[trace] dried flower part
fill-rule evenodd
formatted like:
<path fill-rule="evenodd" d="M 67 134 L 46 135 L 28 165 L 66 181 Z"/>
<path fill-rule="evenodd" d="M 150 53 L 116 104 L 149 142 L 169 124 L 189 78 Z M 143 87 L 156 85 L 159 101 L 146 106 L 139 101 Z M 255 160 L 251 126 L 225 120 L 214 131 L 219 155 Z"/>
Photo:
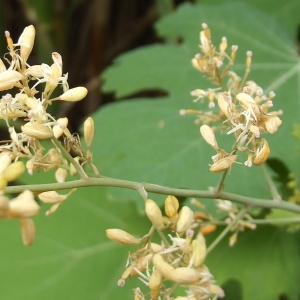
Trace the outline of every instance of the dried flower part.
<path fill-rule="evenodd" d="M 138 238 L 137 238 L 125 231 L 120 229 L 107 229 L 106 232 L 107 237 L 113 241 L 124 245 L 135 245 L 140 243 L 142 239 Z"/>
<path fill-rule="evenodd" d="M 210 168 L 210 171 L 216 173 L 224 172 L 224 171 L 228 170 L 237 159 L 237 155 L 230 155 L 225 157 L 224 157 L 215 162 Z"/>
<path fill-rule="evenodd" d="M 217 142 L 213 131 L 208 125 L 202 125 L 200 128 L 200 132 L 202 136 L 208 144 L 212 146 L 215 150 L 218 150 L 219 146 L 218 148 Z"/>
<path fill-rule="evenodd" d="M 21 58 L 24 63 L 26 62 L 32 50 L 34 44 L 35 34 L 35 29 L 33 25 L 32 25 L 25 27 L 25 28 L 18 41 L 18 43 L 20 46 L 20 54 Z"/>
<path fill-rule="evenodd" d="M 179 203 L 176 197 L 171 195 L 170 195 L 166 198 L 165 203 L 165 211 L 166 215 L 170 218 L 172 218 L 176 216 L 179 208 Z"/>
<path fill-rule="evenodd" d="M 162 276 L 160 272 L 156 269 L 152 272 L 152 273 L 149 279 L 149 289 L 150 287 L 151 300 L 157 300 L 160 294 L 160 289 L 162 282 Z"/>
<path fill-rule="evenodd" d="M 231 114 L 236 111 L 235 106 L 232 102 L 232 99 L 230 94 L 226 92 L 227 93 L 219 93 L 217 96 L 218 105 L 221 110 L 228 119 L 231 119 Z"/>
<path fill-rule="evenodd" d="M 195 269 L 187 267 L 180 267 L 178 268 L 177 268 L 171 273 L 170 280 L 177 283 L 184 284 L 190 284 L 195 283 L 200 280 L 201 276 L 200 275 Z"/>
<path fill-rule="evenodd" d="M 64 131 L 68 124 L 68 118 L 66 117 L 62 118 L 59 118 L 57 121 L 57 125 L 54 125 L 53 128 L 53 133 L 55 138 L 59 138 L 64 132 Z"/>
<path fill-rule="evenodd" d="M 196 268 L 200 267 L 203 263 L 205 259 L 206 255 L 206 246 L 204 238 L 202 240 L 198 239 L 195 239 L 193 240 L 191 245 L 192 249 L 192 264 L 194 268 Z"/>
<path fill-rule="evenodd" d="M 202 226 L 200 229 L 201 233 L 204 235 L 210 234 L 210 233 L 214 232 L 217 228 L 218 227 L 214 224 L 209 224 Z"/>
<path fill-rule="evenodd" d="M 282 123 L 281 119 L 277 116 L 270 116 L 265 122 L 264 124 L 266 128 L 269 133 L 274 134 L 278 129 L 278 128 Z"/>
<path fill-rule="evenodd" d="M 7 217 L 10 218 L 29 218 L 34 216 L 38 214 L 40 207 L 36 202 L 35 200 L 32 192 L 28 190 L 26 190 L 9 202 L 9 213 Z"/>
<path fill-rule="evenodd" d="M 92 118 L 90 117 L 88 117 L 84 123 L 84 136 L 85 142 L 88 148 L 90 147 L 94 137 L 94 122 Z"/>
<path fill-rule="evenodd" d="M 19 219 L 21 231 L 22 239 L 24 245 L 26 246 L 30 246 L 34 242 L 36 231 L 35 225 L 32 219 L 28 218 L 23 218 Z"/>
<path fill-rule="evenodd" d="M 12 70 L 7 70 L 1 73 L 0 74 L 0 91 L 11 89 L 21 80 L 22 80 L 24 76 L 20 73 L 18 71 Z"/>
<path fill-rule="evenodd" d="M 1 174 L 4 179 L 8 182 L 14 181 L 15 180 L 20 177 L 25 170 L 25 166 L 23 162 L 19 161 L 12 163 L 8 166 L 5 169 Z"/>
<path fill-rule="evenodd" d="M 194 215 L 192 210 L 187 206 L 183 206 L 179 213 L 178 222 L 177 220 L 176 228 L 176 232 L 181 233 L 186 231 L 194 221 Z"/>
<path fill-rule="evenodd" d="M 152 223 L 155 228 L 159 230 L 162 230 L 164 226 L 163 218 L 162 213 L 159 207 L 156 203 L 156 202 L 150 199 L 146 200 L 145 208 L 146 214 L 149 219 Z"/>
<path fill-rule="evenodd" d="M 36 122 L 35 123 L 29 122 L 22 126 L 21 127 L 22 132 L 31 137 L 38 139 L 48 139 L 52 137 L 53 137 L 53 131 L 48 127 L 43 125 Z"/>
<path fill-rule="evenodd" d="M 241 104 L 245 109 L 252 108 L 256 116 L 258 116 L 261 114 L 260 109 L 258 105 L 252 97 L 246 93 L 243 92 L 236 95 L 236 98 Z"/>
<path fill-rule="evenodd" d="M 259 165 L 263 164 L 267 159 L 268 158 L 270 153 L 270 149 L 268 145 L 268 142 L 264 139 L 262 147 L 261 147 L 258 149 L 257 150 L 253 163 L 258 166 Z"/>
<path fill-rule="evenodd" d="M 46 211 L 45 215 L 48 216 L 52 215 L 59 207 L 60 206 L 62 202 L 58 202 L 58 203 L 53 204 L 49 210 L 47 211 Z"/>
<path fill-rule="evenodd" d="M 70 89 L 56 99 L 61 100 L 74 102 L 79 101 L 86 97 L 88 91 L 87 90 L 85 87 L 78 87 Z"/>

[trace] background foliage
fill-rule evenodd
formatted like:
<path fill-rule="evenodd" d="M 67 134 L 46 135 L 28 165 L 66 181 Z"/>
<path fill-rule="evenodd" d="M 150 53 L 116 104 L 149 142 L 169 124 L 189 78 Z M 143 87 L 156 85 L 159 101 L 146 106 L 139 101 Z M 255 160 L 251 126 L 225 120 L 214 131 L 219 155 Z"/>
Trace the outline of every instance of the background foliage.
<path fill-rule="evenodd" d="M 266 91 L 275 90 L 277 95 L 274 102 L 276 109 L 284 109 L 283 124 L 270 143 L 272 160 L 284 162 L 287 169 L 299 179 L 298 152 L 299 142 L 292 137 L 294 123 L 299 123 L 299 72 L 300 68 L 296 37 L 298 1 L 279 1 L 275 3 L 265 1 L 222 1 L 201 1 L 197 4 L 184 3 L 171 13 L 165 10 L 163 16 L 155 25 L 157 43 L 122 54 L 101 76 L 104 80 L 102 100 L 88 105 L 93 108 L 99 106 L 99 102 L 109 102 L 113 94 L 119 101 L 105 106 L 93 114 L 98 134 L 94 144 L 94 159 L 103 174 L 107 176 L 177 187 L 205 189 L 218 183 L 218 175 L 208 173 L 208 166 L 213 151 L 202 140 L 193 117 L 178 115 L 181 108 L 207 108 L 192 102 L 189 92 L 194 89 L 212 87 L 210 83 L 191 67 L 190 60 L 197 51 L 198 35 L 203 21 L 210 25 L 216 45 L 224 34 L 230 43 L 239 45 L 238 59 L 235 67 L 237 72 L 243 72 L 246 50 L 253 50 L 253 65 L 250 79 L 255 79 Z M 0 236 L 2 242 L 0 264 L 2 272 L 0 283 L 2 299 L 63 299 L 67 297 L 74 299 L 132 299 L 132 289 L 138 284 L 135 279 L 128 281 L 125 287 L 119 288 L 115 285 L 125 266 L 127 250 L 112 243 L 105 236 L 105 229 L 114 227 L 124 229 L 137 235 L 145 233 L 149 224 L 143 216 L 143 201 L 137 193 L 101 187 L 80 189 L 52 216 L 47 218 L 42 214 L 36 218 L 38 232 L 35 244 L 29 248 L 22 247 L 18 234 L 18 224 L 12 221 L 3 221 Z M 223 286 L 227 295 L 224 299 L 298 299 L 300 292 L 298 283 L 300 278 L 299 259 L 299 232 L 291 233 L 280 227 L 264 226 L 254 231 L 242 233 L 236 246 L 230 248 L 226 239 L 208 256 L 207 263 L 219 284 Z M 259 167 L 249 169 L 236 164 L 229 175 L 225 190 L 253 197 L 271 198 Z M 54 182 L 52 174 L 34 177 L 24 176 L 24 183 Z M 69 70 L 66 65 L 65 70 L 76 77 L 86 64 L 81 60 Z M 58 114 L 75 112 L 70 108 L 63 107 L 58 109 Z M 203 200 L 209 213 L 213 212 L 212 202 Z M 85 5 L 85 1 L 74 1 L 71 7 L 75 10 L 78 5 Z M 157 195 L 149 195 L 162 204 L 164 197 Z M 231 145 L 227 141 L 218 137 L 222 146 Z M 107 60 L 98 66 L 98 72 L 108 64 Z M 282 178 L 277 187 L 283 188 L 285 182 Z M 30 7 L 39 12 L 39 8 L 32 2 Z M 161 7 L 170 7 L 162 1 L 158 1 Z M 39 57 L 46 54 L 38 47 Z M 279 174 L 270 173 L 280 177 L 283 170 L 279 168 Z M 37 13 L 38 18 L 44 18 L 42 13 Z M 215 237 L 208 236 L 208 243 Z"/>

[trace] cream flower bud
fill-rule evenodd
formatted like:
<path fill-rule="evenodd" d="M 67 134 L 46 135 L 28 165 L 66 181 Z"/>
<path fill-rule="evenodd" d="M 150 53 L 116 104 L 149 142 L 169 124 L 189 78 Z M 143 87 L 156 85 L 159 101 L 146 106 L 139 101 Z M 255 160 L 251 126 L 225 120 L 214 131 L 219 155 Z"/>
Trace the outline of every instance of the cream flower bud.
<path fill-rule="evenodd" d="M 57 182 L 60 183 L 65 182 L 65 178 L 66 179 L 68 173 L 66 169 L 62 168 L 58 168 L 55 173 L 55 177 Z"/>
<path fill-rule="evenodd" d="M 78 87 L 70 89 L 57 98 L 59 100 L 69 101 L 73 102 L 82 100 L 87 94 L 88 90 L 84 87 Z"/>
<path fill-rule="evenodd" d="M 43 192 L 37 195 L 42 202 L 47 203 L 52 203 L 52 204 L 56 203 L 61 202 L 68 198 L 69 194 L 69 193 L 65 195 L 60 194 L 55 191 L 46 191 L 48 192 Z"/>
<path fill-rule="evenodd" d="M 68 118 L 66 117 L 62 118 L 59 118 L 57 121 L 57 125 L 54 125 L 53 128 L 53 133 L 56 138 L 59 138 L 64 132 L 64 131 L 68 124 Z"/>
<path fill-rule="evenodd" d="M 33 244 L 36 232 L 35 224 L 34 223 L 32 219 L 28 218 L 21 218 L 20 220 L 19 218 L 20 224 L 21 232 L 23 244 L 26 246 L 31 246 L 29 245 Z"/>
<path fill-rule="evenodd" d="M 162 230 L 164 226 L 162 213 L 159 207 L 156 203 L 156 202 L 150 199 L 148 199 L 147 201 L 146 199 L 145 209 L 147 216 L 152 223 L 155 228 L 159 230 Z"/>
<path fill-rule="evenodd" d="M 277 131 L 279 126 L 282 124 L 282 120 L 278 117 L 276 116 L 272 116 L 268 118 L 265 123 L 266 128 L 269 133 L 273 134 Z"/>
<path fill-rule="evenodd" d="M 156 253 L 153 257 L 153 263 L 156 269 L 160 272 L 163 277 L 170 280 L 171 278 L 171 274 L 174 272 L 175 268 L 166 262 L 162 256 L 160 254 Z"/>
<path fill-rule="evenodd" d="M 195 269 L 186 267 L 178 267 L 180 268 L 176 268 L 171 274 L 171 281 L 182 284 L 188 284 L 193 283 L 199 281 L 201 276 Z"/>
<path fill-rule="evenodd" d="M 0 191 L 4 189 L 7 185 L 8 182 L 7 181 L 1 174 L 0 177 Z"/>
<path fill-rule="evenodd" d="M 25 28 L 18 41 L 18 43 L 20 46 L 20 55 L 24 63 L 26 62 L 32 50 L 34 44 L 35 34 L 35 29 L 33 25 L 32 25 L 25 27 Z"/>
<path fill-rule="evenodd" d="M 2 173 L 5 169 L 6 168 L 10 165 L 12 156 L 10 152 L 6 151 L 0 153 L 0 173 Z"/>
<path fill-rule="evenodd" d="M 150 243 L 150 248 L 152 252 L 157 253 L 162 251 L 166 249 L 163 247 L 163 246 L 156 243 Z"/>
<path fill-rule="evenodd" d="M 193 262 L 192 260 L 193 266 L 193 267 L 197 268 L 202 265 L 205 259 L 206 255 L 206 245 L 204 239 L 204 238 L 201 240 L 197 238 L 192 241 L 192 256 Z"/>
<path fill-rule="evenodd" d="M 180 211 L 179 214 L 178 220 L 176 226 L 176 232 L 181 233 L 186 231 L 194 221 L 193 211 L 187 206 L 183 206 Z"/>
<path fill-rule="evenodd" d="M 23 79 L 23 75 L 20 73 L 14 70 L 7 70 L 1 73 L 0 74 L 0 91 L 11 89 L 16 85 L 16 83 L 22 79 Z"/>
<path fill-rule="evenodd" d="M 88 117 L 84 123 L 84 136 L 85 142 L 88 148 L 90 147 L 94 136 L 94 122 L 92 118 L 90 117 Z"/>
<path fill-rule="evenodd" d="M 237 155 L 231 155 L 220 159 L 213 164 L 210 168 L 210 171 L 215 173 L 219 173 L 228 170 L 236 160 L 237 159 Z"/>
<path fill-rule="evenodd" d="M 218 105 L 221 110 L 225 115 L 228 119 L 231 119 L 231 112 L 236 110 L 235 106 L 232 102 L 232 99 L 230 94 L 226 92 L 224 93 L 219 93 L 217 96 Z"/>
<path fill-rule="evenodd" d="M 158 297 L 160 293 L 160 289 L 162 281 L 162 276 L 160 272 L 156 269 L 152 272 L 152 273 L 149 279 L 149 287 L 151 291 L 151 300 L 156 300 Z"/>
<path fill-rule="evenodd" d="M 36 202 L 34 199 L 33 193 L 28 190 L 23 191 L 20 195 L 9 202 L 9 213 L 8 218 L 29 218 L 34 216 L 38 214 L 40 207 Z"/>
<path fill-rule="evenodd" d="M 253 110 L 256 116 L 258 116 L 261 114 L 260 109 L 258 105 L 255 101 L 249 94 L 242 92 L 236 95 L 236 99 L 240 102 L 243 108 L 247 109 L 251 107 Z"/>
<path fill-rule="evenodd" d="M 179 203 L 176 197 L 170 195 L 166 198 L 165 203 L 165 209 L 166 215 L 170 218 L 172 218 L 176 216 L 179 208 Z"/>
<path fill-rule="evenodd" d="M 208 144 L 214 148 L 216 151 L 218 148 L 217 142 L 213 131 L 208 125 L 202 125 L 200 128 L 200 132 L 202 136 Z"/>
<path fill-rule="evenodd" d="M 106 232 L 107 237 L 111 240 L 118 243 L 125 245 L 135 245 L 140 243 L 141 242 L 141 238 L 137 238 L 125 231 L 120 229 L 107 229 Z"/>
<path fill-rule="evenodd" d="M 259 165 L 263 164 L 267 159 L 268 158 L 270 153 L 270 149 L 266 140 L 264 140 L 262 147 L 256 151 L 255 159 L 254 159 L 253 163 L 258 166 Z"/>
<path fill-rule="evenodd" d="M 53 137 L 53 131 L 49 128 L 48 127 L 38 123 L 34 123 L 28 122 L 30 123 L 26 123 L 23 127 L 22 125 L 21 128 L 22 132 L 31 137 L 38 139 L 48 139 L 52 137 Z"/>
<path fill-rule="evenodd" d="M 25 170 L 25 166 L 23 162 L 21 161 L 16 161 L 18 162 L 11 163 L 2 173 L 2 177 L 8 182 L 13 181 L 20 177 L 21 175 Z"/>

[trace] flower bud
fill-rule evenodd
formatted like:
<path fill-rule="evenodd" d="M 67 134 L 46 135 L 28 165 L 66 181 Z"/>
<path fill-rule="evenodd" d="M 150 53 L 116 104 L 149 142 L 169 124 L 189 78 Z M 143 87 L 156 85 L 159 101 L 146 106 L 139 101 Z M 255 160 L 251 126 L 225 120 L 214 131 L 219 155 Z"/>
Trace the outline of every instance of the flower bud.
<path fill-rule="evenodd" d="M 24 245 L 26 246 L 30 246 L 34 241 L 36 230 L 35 225 L 32 219 L 28 218 L 23 218 L 19 219 L 20 223 L 22 239 Z"/>
<path fill-rule="evenodd" d="M 59 138 L 64 132 L 64 131 L 68 124 L 68 118 L 64 117 L 65 118 L 59 118 L 57 121 L 58 124 L 53 126 L 53 133 L 56 138 Z"/>
<path fill-rule="evenodd" d="M 242 92 L 236 95 L 236 99 L 240 102 L 243 108 L 247 109 L 251 107 L 253 110 L 255 115 L 258 116 L 261 114 L 260 109 L 258 105 L 255 101 L 249 94 Z"/>
<path fill-rule="evenodd" d="M 78 87 L 70 89 L 57 98 L 58 100 L 69 101 L 73 102 L 82 100 L 87 94 L 88 90 L 84 87 Z"/>
<path fill-rule="evenodd" d="M 159 207 L 153 200 L 150 199 L 146 200 L 145 208 L 147 216 L 152 223 L 156 229 L 161 230 L 163 229 L 164 225 L 163 221 L 163 217 L 161 211 Z"/>
<path fill-rule="evenodd" d="M 0 191 L 4 189 L 7 185 L 8 182 L 7 181 L 1 174 L 0 177 Z"/>
<path fill-rule="evenodd" d="M 195 269 L 187 267 L 178 267 L 180 268 L 176 268 L 171 274 L 171 281 L 182 284 L 190 284 L 199 281 L 201 276 L 200 275 Z"/>
<path fill-rule="evenodd" d="M 52 203 L 52 204 L 64 201 L 70 195 L 68 194 L 64 195 L 60 194 L 55 191 L 46 191 L 48 192 L 43 192 L 37 195 L 42 202 L 47 203 Z"/>
<path fill-rule="evenodd" d="M 165 203 L 165 211 L 166 215 L 170 218 L 172 218 L 176 216 L 179 208 L 179 203 L 176 197 L 170 195 L 166 198 Z"/>
<path fill-rule="evenodd" d="M 25 28 L 18 41 L 18 43 L 20 46 L 20 55 L 24 63 L 26 62 L 32 50 L 34 44 L 35 34 L 35 29 L 33 25 L 32 25 L 25 27 Z"/>
<path fill-rule="evenodd" d="M 193 267 L 196 268 L 197 268 L 202 265 L 205 259 L 206 255 L 206 246 L 204 238 L 202 240 L 196 239 L 195 238 L 192 242 L 192 249 Z"/>
<path fill-rule="evenodd" d="M 68 173 L 66 169 L 62 168 L 58 168 L 55 173 L 55 177 L 57 182 L 60 183 L 65 182 L 65 178 L 66 179 Z"/>
<path fill-rule="evenodd" d="M 208 125 L 202 125 L 200 128 L 200 132 L 202 136 L 208 144 L 214 148 L 216 151 L 218 148 L 217 142 L 213 131 Z"/>
<path fill-rule="evenodd" d="M 265 123 L 266 128 L 269 133 L 274 134 L 278 129 L 278 128 L 282 123 L 281 119 L 277 116 L 272 116 L 268 118 Z"/>
<path fill-rule="evenodd" d="M 264 138 L 263 146 L 259 149 L 257 149 L 254 161 L 252 162 L 257 166 L 262 164 L 266 161 L 269 156 L 270 152 L 270 149 L 268 145 L 268 143 Z"/>
<path fill-rule="evenodd" d="M 52 137 L 53 137 L 53 131 L 48 127 L 36 122 L 34 123 L 29 122 L 22 126 L 21 127 L 22 132 L 31 137 L 38 139 L 48 139 Z"/>
<path fill-rule="evenodd" d="M 194 221 L 193 211 L 187 206 L 183 206 L 179 213 L 178 222 L 177 220 L 176 228 L 176 232 L 181 233 L 186 231 Z"/>
<path fill-rule="evenodd" d="M 84 123 L 84 136 L 85 142 L 88 148 L 90 147 L 94 136 L 94 122 L 92 118 L 90 117 L 88 117 Z"/>
<path fill-rule="evenodd" d="M 113 241 L 124 245 L 135 245 L 140 243 L 142 239 L 138 238 L 137 238 L 125 231 L 120 229 L 107 229 L 106 232 L 107 237 Z"/>
<path fill-rule="evenodd" d="M 20 195 L 9 202 L 9 213 L 8 218 L 29 218 L 34 216 L 38 214 L 40 207 L 36 202 L 35 200 L 32 192 L 28 190 L 23 191 Z"/>
<path fill-rule="evenodd" d="M 0 173 L 2 173 L 7 167 L 8 166 L 9 166 L 11 162 L 11 158 L 12 156 L 10 152 L 6 151 L 0 153 Z"/>
<path fill-rule="evenodd" d="M 162 281 L 162 276 L 160 272 L 156 269 L 152 272 L 152 273 L 149 279 L 149 287 L 151 291 L 151 300 L 155 300 L 158 299 L 160 293 L 160 289 Z"/>
<path fill-rule="evenodd" d="M 15 180 L 21 176 L 21 175 L 25 170 L 25 166 L 23 162 L 22 161 L 18 161 L 10 164 L 2 173 L 2 177 L 8 182 L 10 182 Z"/>
<path fill-rule="evenodd" d="M 153 263 L 156 269 L 160 272 L 163 277 L 169 280 L 171 279 L 171 274 L 174 272 L 175 268 L 166 262 L 160 254 L 156 253 L 153 257 Z"/>
<path fill-rule="evenodd" d="M 18 81 L 20 81 L 24 76 L 20 73 L 14 70 L 7 70 L 1 73 L 0 74 L 0 91 L 9 90 L 7 89 L 12 89 Z"/>
<path fill-rule="evenodd" d="M 230 155 L 225 157 L 224 157 L 217 161 L 210 167 L 210 171 L 215 173 L 219 173 L 228 170 L 236 160 L 237 159 L 237 155 Z"/>

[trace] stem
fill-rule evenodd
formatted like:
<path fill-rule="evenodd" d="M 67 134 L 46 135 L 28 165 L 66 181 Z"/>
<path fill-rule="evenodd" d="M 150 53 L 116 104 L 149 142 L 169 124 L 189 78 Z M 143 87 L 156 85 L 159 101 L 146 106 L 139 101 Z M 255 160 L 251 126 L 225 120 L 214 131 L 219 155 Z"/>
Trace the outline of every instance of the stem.
<path fill-rule="evenodd" d="M 300 206 L 286 201 L 271 201 L 267 199 L 252 198 L 250 197 L 224 192 L 217 194 L 212 190 L 200 190 L 182 189 L 163 186 L 147 183 L 141 183 L 137 182 L 105 177 L 100 178 L 90 178 L 71 181 L 60 183 L 41 184 L 27 185 L 9 186 L 4 189 L 4 193 L 13 194 L 20 193 L 26 190 L 30 190 L 35 193 L 39 193 L 52 190 L 57 190 L 68 189 L 92 186 L 98 186 L 115 187 L 132 189 L 138 191 L 140 191 L 142 185 L 146 192 L 167 195 L 173 195 L 179 197 L 204 198 L 228 200 L 231 201 L 254 207 L 275 208 L 300 213 Z"/>
<path fill-rule="evenodd" d="M 290 218 L 284 218 L 266 219 L 252 219 L 248 221 L 252 224 L 267 225 L 289 225 L 295 223 L 300 223 L 300 217 L 294 217 Z M 229 225 L 224 221 L 213 221 L 213 224 L 218 225 Z"/>
<path fill-rule="evenodd" d="M 216 192 L 216 196 L 218 196 L 222 190 L 223 188 L 225 179 L 228 172 L 228 170 L 227 170 L 223 172 L 222 175 L 221 179 L 217 187 Z"/>
<path fill-rule="evenodd" d="M 212 251 L 215 246 L 220 242 L 237 222 L 243 218 L 244 214 L 248 211 L 250 207 L 248 206 L 246 206 L 242 209 L 241 209 L 234 219 L 221 233 L 212 243 L 207 249 L 207 254 Z"/>
<path fill-rule="evenodd" d="M 51 139 L 54 144 L 59 148 L 65 157 L 74 167 L 79 175 L 80 175 L 81 179 L 87 179 L 88 177 L 81 167 L 74 159 L 66 149 L 65 149 L 57 138 L 54 137 Z"/>
<path fill-rule="evenodd" d="M 269 189 L 271 193 L 272 197 L 274 201 L 281 201 L 282 199 L 277 190 L 275 185 L 268 172 L 264 164 L 261 167 L 265 178 Z"/>

